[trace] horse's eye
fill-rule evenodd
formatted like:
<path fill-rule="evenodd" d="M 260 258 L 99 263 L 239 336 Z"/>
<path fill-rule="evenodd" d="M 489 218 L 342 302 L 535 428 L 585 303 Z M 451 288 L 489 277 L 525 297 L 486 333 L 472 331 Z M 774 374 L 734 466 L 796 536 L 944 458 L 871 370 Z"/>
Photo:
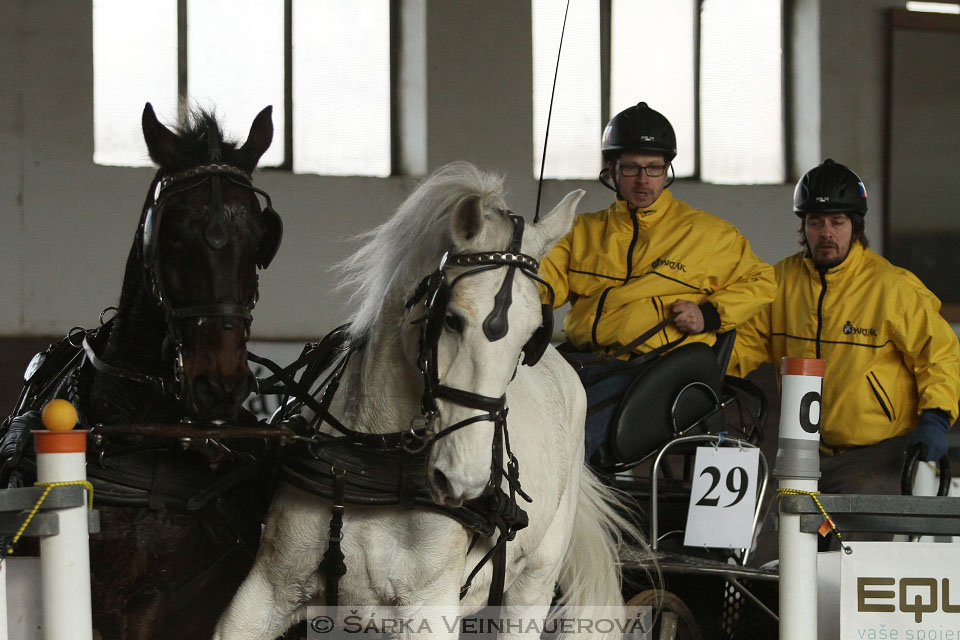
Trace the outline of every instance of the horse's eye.
<path fill-rule="evenodd" d="M 446 327 L 452 331 L 458 333 L 462 333 L 463 329 L 463 321 L 461 317 L 451 312 L 445 314 L 444 322 Z"/>

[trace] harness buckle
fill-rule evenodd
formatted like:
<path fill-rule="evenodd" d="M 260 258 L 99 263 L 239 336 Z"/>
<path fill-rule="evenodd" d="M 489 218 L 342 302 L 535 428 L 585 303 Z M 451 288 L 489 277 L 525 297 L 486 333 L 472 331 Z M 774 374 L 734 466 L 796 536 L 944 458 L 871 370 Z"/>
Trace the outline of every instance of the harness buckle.
<path fill-rule="evenodd" d="M 176 355 L 174 363 L 174 374 L 173 379 L 175 387 L 173 390 L 173 394 L 178 401 L 182 400 L 185 387 L 185 375 L 182 350 L 179 340 L 176 344 Z"/>
<path fill-rule="evenodd" d="M 401 435 L 401 446 L 404 451 L 409 454 L 415 455 L 421 452 L 432 443 L 436 435 L 432 427 L 438 416 L 436 412 L 430 411 L 423 415 L 414 416 L 410 421 L 408 430 Z"/>

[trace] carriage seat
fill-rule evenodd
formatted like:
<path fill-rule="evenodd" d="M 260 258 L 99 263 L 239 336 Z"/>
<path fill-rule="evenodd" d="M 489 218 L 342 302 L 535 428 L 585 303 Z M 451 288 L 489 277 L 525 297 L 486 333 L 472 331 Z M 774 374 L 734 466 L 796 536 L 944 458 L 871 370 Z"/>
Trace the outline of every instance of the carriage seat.
<path fill-rule="evenodd" d="M 686 433 L 715 433 L 723 430 L 724 418 L 721 405 L 722 381 L 735 341 L 735 329 L 718 335 L 714 347 L 701 343 L 692 343 L 680 346 L 659 357 L 643 370 L 626 390 L 614 416 L 605 442 L 590 460 L 591 465 L 600 470 L 613 471 L 631 467 L 655 454 L 664 444 Z"/>

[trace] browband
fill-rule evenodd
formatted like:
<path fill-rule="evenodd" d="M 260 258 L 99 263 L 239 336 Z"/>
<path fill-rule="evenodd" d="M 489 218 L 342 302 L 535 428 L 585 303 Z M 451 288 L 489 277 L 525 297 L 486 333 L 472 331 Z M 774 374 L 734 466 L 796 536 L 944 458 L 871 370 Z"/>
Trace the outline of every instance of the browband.
<path fill-rule="evenodd" d="M 215 174 L 236 176 L 248 182 L 252 182 L 252 178 L 249 173 L 239 168 L 232 165 L 219 163 L 202 165 L 180 172 L 164 176 L 161 180 L 161 190 L 172 183 L 198 176 Z"/>

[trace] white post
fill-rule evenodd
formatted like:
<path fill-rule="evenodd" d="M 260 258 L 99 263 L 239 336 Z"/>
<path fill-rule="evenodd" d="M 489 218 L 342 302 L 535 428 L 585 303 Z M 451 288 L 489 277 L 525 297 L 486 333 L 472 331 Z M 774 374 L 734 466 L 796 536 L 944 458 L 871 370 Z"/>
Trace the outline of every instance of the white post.
<path fill-rule="evenodd" d="M 819 469 L 819 433 L 822 381 L 825 364 L 823 360 L 785 357 L 781 363 L 781 408 L 778 450 L 774 475 L 779 480 L 780 488 L 811 492 L 818 491 Z M 817 640 L 817 534 L 800 532 L 800 516 L 796 514 L 785 514 L 781 511 L 779 515 L 779 627 L 781 640 Z"/>
<path fill-rule="evenodd" d="M 40 556 L 43 611 L 43 630 L 45 640 L 92 640 L 92 628 L 88 517 L 87 505 L 50 511 L 59 515 L 59 535 L 40 538 Z M 87 431 L 34 431 L 38 482 L 68 482 L 85 481 L 86 443 Z"/>
<path fill-rule="evenodd" d="M 7 585 L 9 572 L 8 569 L 8 562 L 0 562 L 0 640 L 8 640 L 7 594 Z M 4 553 L 1 549 L 0 553 Z"/>

